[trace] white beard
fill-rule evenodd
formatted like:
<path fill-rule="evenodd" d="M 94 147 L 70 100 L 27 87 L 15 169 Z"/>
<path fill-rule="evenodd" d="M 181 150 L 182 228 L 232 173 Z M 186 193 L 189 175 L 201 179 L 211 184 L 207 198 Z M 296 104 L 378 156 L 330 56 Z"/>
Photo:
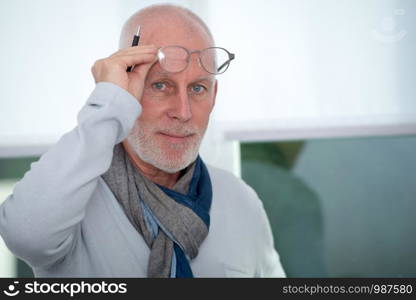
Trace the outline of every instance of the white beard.
<path fill-rule="evenodd" d="M 140 120 L 137 120 L 127 139 L 129 144 L 140 159 L 167 173 L 175 173 L 187 167 L 198 157 L 199 149 L 205 130 L 202 131 L 194 127 L 180 125 L 161 128 L 141 124 Z M 167 142 L 160 142 L 160 140 L 155 138 L 154 133 L 160 131 L 182 135 L 195 134 L 192 138 L 182 144 L 175 144 Z"/>

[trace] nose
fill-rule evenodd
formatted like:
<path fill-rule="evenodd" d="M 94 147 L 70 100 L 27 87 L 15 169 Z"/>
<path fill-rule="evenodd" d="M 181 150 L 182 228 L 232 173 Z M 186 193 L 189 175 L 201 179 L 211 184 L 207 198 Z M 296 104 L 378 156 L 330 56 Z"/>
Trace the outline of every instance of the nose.
<path fill-rule="evenodd" d="M 191 104 L 188 93 L 186 88 L 180 88 L 179 90 L 173 98 L 172 96 L 171 102 L 171 106 L 168 112 L 168 116 L 181 122 L 185 122 L 189 121 L 192 117 L 192 113 Z"/>

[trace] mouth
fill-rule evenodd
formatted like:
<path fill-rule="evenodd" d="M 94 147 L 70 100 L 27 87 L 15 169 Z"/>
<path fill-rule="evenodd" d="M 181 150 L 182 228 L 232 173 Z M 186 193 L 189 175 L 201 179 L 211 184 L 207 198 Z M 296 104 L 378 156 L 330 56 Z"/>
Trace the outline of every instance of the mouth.
<path fill-rule="evenodd" d="M 157 132 L 157 134 L 171 142 L 176 143 L 180 143 L 185 141 L 191 138 L 195 135 L 194 133 L 190 134 L 185 134 L 187 135 L 173 133 L 161 132 Z"/>

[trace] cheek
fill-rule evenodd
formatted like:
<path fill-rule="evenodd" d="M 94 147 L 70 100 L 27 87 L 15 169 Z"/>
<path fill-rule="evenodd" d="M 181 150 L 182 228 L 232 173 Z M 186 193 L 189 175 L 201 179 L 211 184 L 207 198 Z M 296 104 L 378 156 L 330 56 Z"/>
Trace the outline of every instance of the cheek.
<path fill-rule="evenodd" d="M 157 124 L 161 122 L 163 123 L 167 122 L 170 123 L 167 112 L 172 108 L 172 104 L 168 101 L 155 101 L 155 100 L 145 96 L 144 95 L 141 102 L 142 111 L 139 117 L 140 121 L 147 124 Z M 191 102 L 192 118 L 191 123 L 199 128 L 206 128 L 207 124 L 208 124 L 210 115 L 213 108 L 214 102 L 211 98 L 211 100 L 206 99 L 201 101 Z"/>
<path fill-rule="evenodd" d="M 142 109 L 139 119 L 143 122 L 154 122 L 160 118 L 163 113 L 164 109 L 162 104 L 151 100 L 147 99 L 147 97 L 143 97 L 141 102 L 140 102 Z"/>
<path fill-rule="evenodd" d="M 193 123 L 199 127 L 200 128 L 205 128 L 208 124 L 212 108 L 212 107 L 211 103 L 210 105 L 204 105 L 196 106 L 193 110 Z"/>

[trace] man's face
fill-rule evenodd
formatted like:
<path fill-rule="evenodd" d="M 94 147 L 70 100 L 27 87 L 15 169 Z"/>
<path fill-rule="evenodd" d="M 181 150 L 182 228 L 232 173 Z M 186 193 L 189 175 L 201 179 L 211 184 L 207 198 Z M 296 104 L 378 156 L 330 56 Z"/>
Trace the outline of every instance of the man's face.
<path fill-rule="evenodd" d="M 162 69 L 159 63 L 155 64 L 149 72 L 145 82 L 145 89 L 141 100 L 142 112 L 128 138 L 129 143 L 140 159 L 168 173 L 174 173 L 188 166 L 197 157 L 201 141 L 208 125 L 209 117 L 215 102 L 217 84 L 214 76 L 208 73 L 199 65 L 198 54 L 192 54 L 188 67 L 184 71 L 177 73 L 168 73 Z M 165 32 L 156 36 L 147 43 L 152 43 L 159 47 L 170 45 L 179 45 L 191 50 L 201 50 L 210 46 L 204 38 L 194 38 L 190 39 L 188 34 L 180 33 L 172 33 L 168 34 Z"/>

